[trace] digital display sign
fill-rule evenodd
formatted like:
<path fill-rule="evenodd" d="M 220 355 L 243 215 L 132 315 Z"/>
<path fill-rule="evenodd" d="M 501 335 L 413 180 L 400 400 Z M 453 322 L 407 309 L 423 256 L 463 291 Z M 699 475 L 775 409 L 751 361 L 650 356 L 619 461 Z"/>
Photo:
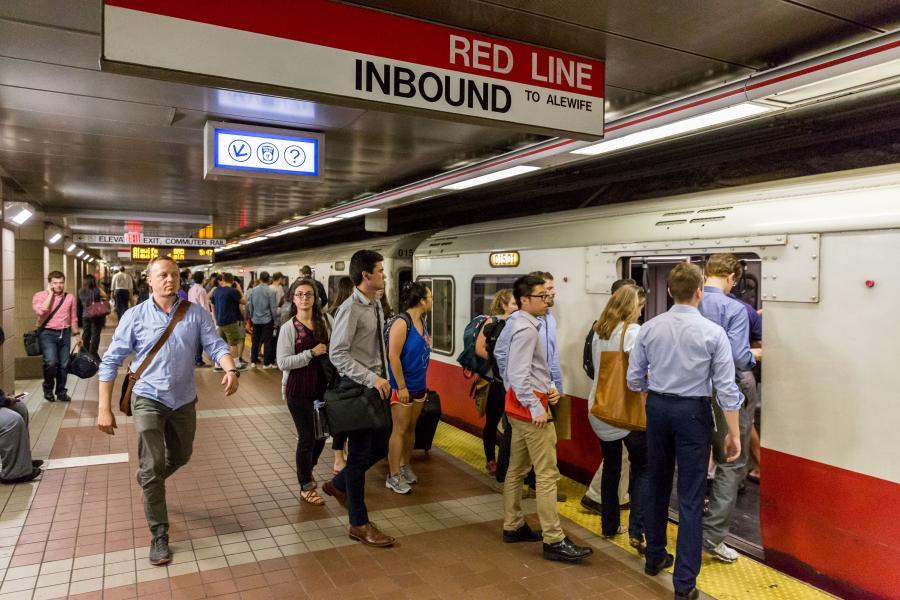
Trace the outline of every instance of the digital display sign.
<path fill-rule="evenodd" d="M 490 254 L 490 267 L 518 267 L 520 259 L 519 252 L 515 251 L 510 251 L 508 252 L 496 252 Z"/>
<path fill-rule="evenodd" d="M 169 256 L 177 262 L 186 261 L 208 261 L 212 259 L 215 254 L 213 249 L 199 248 L 166 247 L 150 246 L 131 246 L 130 255 L 133 262 L 148 262 L 154 258 L 161 255 Z"/>

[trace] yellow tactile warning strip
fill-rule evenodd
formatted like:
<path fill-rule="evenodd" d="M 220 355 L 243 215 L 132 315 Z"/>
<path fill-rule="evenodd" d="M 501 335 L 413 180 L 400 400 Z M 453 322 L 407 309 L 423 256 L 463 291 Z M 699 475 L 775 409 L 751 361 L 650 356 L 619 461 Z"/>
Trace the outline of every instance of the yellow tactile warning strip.
<path fill-rule="evenodd" d="M 735 564 L 724 564 L 704 555 L 702 568 L 698 581 L 698 588 L 711 597 L 723 600 L 751 600 L 762 598 L 769 600 L 808 600 L 834 597 L 826 593 L 743 555 Z M 442 422 L 438 430 L 433 444 L 481 471 L 484 467 L 483 447 L 479 438 Z M 600 517 L 584 511 L 580 505 L 580 499 L 584 493 L 585 486 L 566 477 L 560 477 L 559 490 L 567 495 L 567 502 L 558 504 L 561 515 L 595 533 L 600 534 Z M 636 553 L 628 544 L 627 533 L 608 540 L 612 543 L 630 552 Z M 674 552 L 677 526 L 671 523 L 668 530 L 669 540 L 669 549 Z M 623 522 L 627 524 L 627 516 L 623 516 Z"/>

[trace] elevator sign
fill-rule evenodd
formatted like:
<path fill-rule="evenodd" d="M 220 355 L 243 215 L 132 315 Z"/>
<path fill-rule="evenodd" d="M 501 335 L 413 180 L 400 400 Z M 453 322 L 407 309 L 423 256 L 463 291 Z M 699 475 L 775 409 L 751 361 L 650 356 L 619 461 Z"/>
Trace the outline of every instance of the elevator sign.
<path fill-rule="evenodd" d="M 164 0 L 104 0 L 103 68 L 122 71 L 151 67 L 155 76 L 182 78 L 184 72 L 228 80 L 228 86 L 256 90 L 263 86 L 276 86 L 313 100 L 339 101 L 340 97 L 354 105 L 369 102 L 423 112 L 437 118 L 511 123 L 529 131 L 567 135 L 582 139 L 595 139 L 603 135 L 604 63 L 600 60 L 484 35 L 331 0 L 270 0 L 264 3 L 199 0 L 176 2 Z M 277 143 L 260 151 L 238 143 L 231 148 L 230 161 L 259 161 L 265 169 L 283 162 L 284 153 Z"/>
<path fill-rule="evenodd" d="M 318 176 L 323 139 L 321 134 L 225 123 L 207 122 L 205 128 L 205 143 L 204 152 L 206 167 L 205 175 L 224 175 L 301 176 Z"/>

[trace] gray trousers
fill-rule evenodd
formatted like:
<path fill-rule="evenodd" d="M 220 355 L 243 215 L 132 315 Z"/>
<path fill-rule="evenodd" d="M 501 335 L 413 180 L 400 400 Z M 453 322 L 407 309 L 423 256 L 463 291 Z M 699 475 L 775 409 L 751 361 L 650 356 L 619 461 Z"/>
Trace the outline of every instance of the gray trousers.
<path fill-rule="evenodd" d="M 0 479 L 12 479 L 30 474 L 33 468 L 28 425 L 29 421 L 29 416 L 27 408 L 22 401 L 16 401 L 8 408 L 0 408 Z"/>
<path fill-rule="evenodd" d="M 728 535 L 733 511 L 737 500 L 739 486 L 746 476 L 749 464 L 749 445 L 755 407 L 758 403 L 757 384 L 751 372 L 738 372 L 739 385 L 746 398 L 739 412 L 739 427 L 741 446 L 741 453 L 735 461 L 730 463 L 724 460 L 724 440 L 728 430 L 722 411 L 715 401 L 713 405 L 717 429 L 713 434 L 713 453 L 716 464 L 716 470 L 710 495 L 709 511 L 703 520 L 703 533 L 704 541 L 714 545 L 721 543 Z"/>
<path fill-rule="evenodd" d="M 175 410 L 146 397 L 134 395 L 132 399 L 133 422 L 139 437 L 138 442 L 139 468 L 138 479 L 142 488 L 145 514 L 150 531 L 154 536 L 168 533 L 168 519 L 165 486 L 165 480 L 190 459 L 196 430 L 196 401 Z"/>

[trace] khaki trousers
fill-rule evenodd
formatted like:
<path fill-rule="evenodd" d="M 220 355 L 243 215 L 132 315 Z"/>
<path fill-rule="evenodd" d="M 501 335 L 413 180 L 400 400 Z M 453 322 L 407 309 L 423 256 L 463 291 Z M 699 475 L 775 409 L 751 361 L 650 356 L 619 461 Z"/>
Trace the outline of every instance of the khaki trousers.
<path fill-rule="evenodd" d="M 511 531 L 517 530 L 525 522 L 521 507 L 521 501 L 523 489 L 522 480 L 533 465 L 535 471 L 537 511 L 543 533 L 543 543 L 550 544 L 561 542 L 565 537 L 557 510 L 557 486 L 559 475 L 556 459 L 556 430 L 551 422 L 541 429 L 530 422 L 510 417 L 511 431 L 511 441 L 510 462 L 504 484 L 504 530 Z"/>

